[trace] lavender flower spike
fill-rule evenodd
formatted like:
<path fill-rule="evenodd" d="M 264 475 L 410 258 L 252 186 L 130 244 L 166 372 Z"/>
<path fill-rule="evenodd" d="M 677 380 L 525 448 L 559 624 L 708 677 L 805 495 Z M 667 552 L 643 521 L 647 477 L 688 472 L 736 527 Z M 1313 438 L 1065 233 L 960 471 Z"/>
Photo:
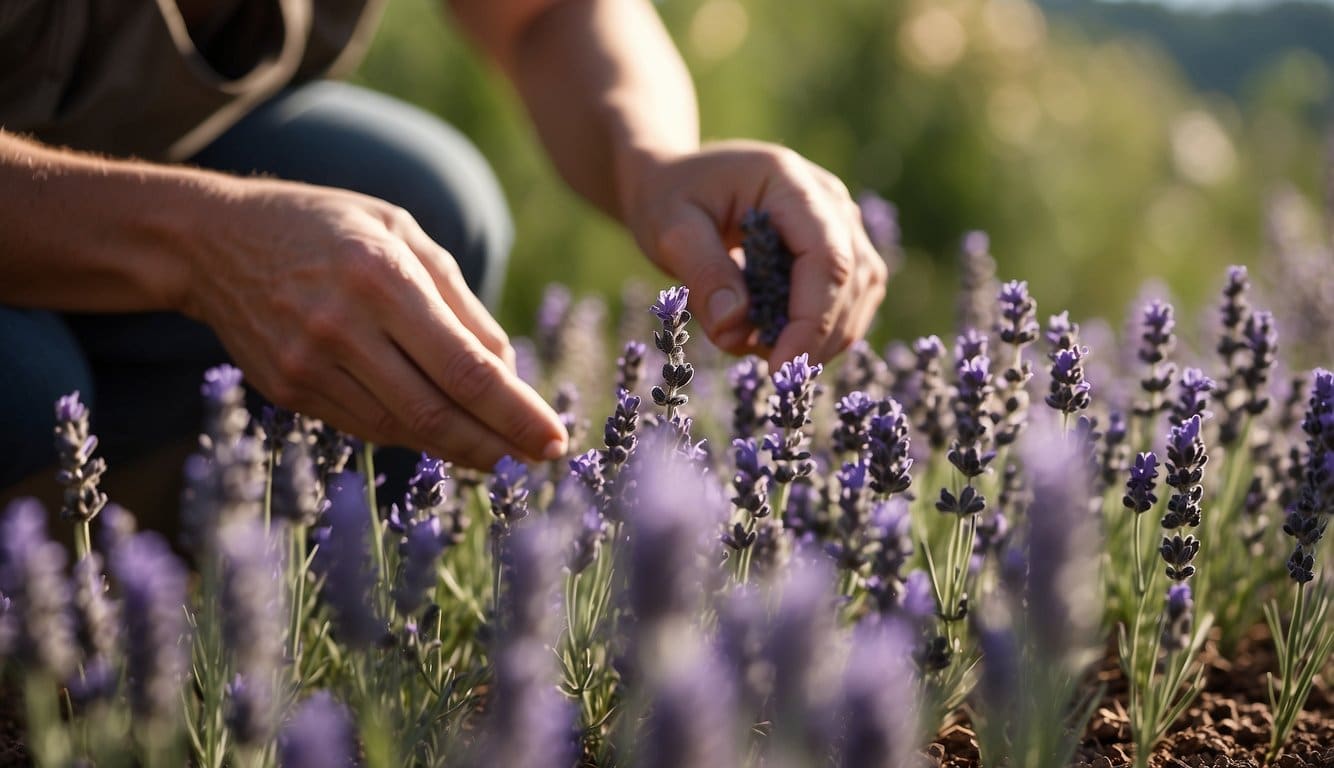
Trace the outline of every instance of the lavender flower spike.
<path fill-rule="evenodd" d="M 70 613 L 70 592 L 63 573 L 66 560 L 65 549 L 46 537 L 46 513 L 37 501 L 25 498 L 11 502 L 0 522 L 0 592 L 11 605 L 0 618 L 0 635 L 9 639 L 0 646 L 0 654 L 16 656 L 19 664 L 25 667 L 44 669 L 63 682 L 71 672 L 78 659 Z"/>
<path fill-rule="evenodd" d="M 802 353 L 792 360 L 784 363 L 772 378 L 776 393 L 770 396 L 769 421 L 783 431 L 765 436 L 763 447 L 771 453 L 775 465 L 773 477 L 777 483 L 788 483 L 798 477 L 809 475 L 814 467 L 808 447 L 809 438 L 802 429 L 810 423 L 816 389 L 814 379 L 824 370 L 820 364 L 810 365 L 808 354 Z"/>
<path fill-rule="evenodd" d="M 732 423 L 732 434 L 734 438 L 743 439 L 752 437 L 764 421 L 761 393 L 766 377 L 766 369 L 763 361 L 753 356 L 748 356 L 741 359 L 728 370 L 728 378 L 735 400 Z"/>
<path fill-rule="evenodd" d="M 1298 468 L 1300 481 L 1293 501 L 1288 507 L 1283 531 L 1294 539 L 1296 545 L 1287 563 L 1290 577 L 1300 585 L 1314 580 L 1315 557 L 1334 508 L 1334 496 L 1331 492 L 1329 478 L 1333 475 L 1334 439 L 1334 372 L 1317 368 L 1314 372 L 1309 408 L 1302 422 L 1302 429 L 1307 436 L 1307 449 Z"/>
<path fill-rule="evenodd" d="M 1203 418 L 1209 418 L 1213 415 L 1206 409 L 1210 393 L 1215 389 L 1215 382 L 1204 374 L 1200 369 L 1191 367 L 1182 372 L 1178 399 L 1172 406 L 1172 419 L 1174 424 L 1182 424 L 1193 416 L 1199 415 Z"/>
<path fill-rule="evenodd" d="M 233 667 L 243 682 L 232 687 L 228 725 L 240 743 L 255 746 L 266 744 L 271 736 L 279 698 L 273 686 L 283 660 L 283 635 L 286 628 L 286 610 L 282 582 L 283 560 L 277 539 L 269 538 L 260 520 L 245 520 L 228 525 L 218 536 L 222 564 L 221 611 L 224 643 L 233 656 Z"/>
<path fill-rule="evenodd" d="M 278 762 L 281 768 L 346 768 L 353 765 L 357 752 L 354 727 L 347 709 L 326 691 L 320 690 L 308 697 L 284 726 L 278 741 Z"/>
<path fill-rule="evenodd" d="M 122 614 L 124 635 L 132 640 L 126 647 L 126 672 L 129 683 L 130 704 L 135 716 L 146 721 L 170 722 L 181 714 L 180 693 L 184 675 L 188 668 L 188 629 L 183 608 L 187 599 L 187 573 L 185 567 L 172 553 L 165 540 L 152 531 L 136 534 L 124 541 L 112 554 L 110 563 L 113 579 L 119 586 L 123 602 Z"/>
<path fill-rule="evenodd" d="M 89 432 L 88 409 L 80 402 L 78 390 L 58 399 L 55 406 L 56 422 L 55 443 L 60 465 L 56 478 L 64 488 L 61 518 L 82 524 L 91 521 L 106 504 L 107 496 L 98 487 L 101 476 L 106 468 L 105 459 L 92 457 L 99 440 Z"/>
<path fill-rule="evenodd" d="M 528 498 L 529 492 L 526 485 L 528 475 L 526 466 L 507 455 L 496 464 L 488 487 L 492 513 L 496 519 L 493 525 L 493 533 L 499 527 L 504 533 L 514 524 L 528 516 Z"/>
<path fill-rule="evenodd" d="M 841 768 L 896 768 L 910 765 L 919 743 L 919 712 L 916 703 L 916 680 L 910 661 L 914 642 L 906 627 L 895 621 L 878 625 L 864 625 L 854 634 L 851 652 L 840 688 L 836 721 L 843 723 Z"/>
<path fill-rule="evenodd" d="M 1123 498 L 1123 505 L 1137 513 L 1146 512 L 1156 504 L 1155 482 L 1159 475 L 1157 468 L 1158 462 L 1156 455 L 1152 451 L 1138 453 L 1126 484 L 1126 493 Z"/>

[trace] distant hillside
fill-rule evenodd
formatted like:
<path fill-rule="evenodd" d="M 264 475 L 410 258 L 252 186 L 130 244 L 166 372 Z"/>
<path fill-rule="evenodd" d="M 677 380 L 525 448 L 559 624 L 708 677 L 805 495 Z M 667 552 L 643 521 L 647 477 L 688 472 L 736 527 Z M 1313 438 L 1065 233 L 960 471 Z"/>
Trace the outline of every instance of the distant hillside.
<path fill-rule="evenodd" d="M 1177 60 L 1188 77 L 1200 89 L 1237 95 L 1249 76 L 1291 48 L 1305 48 L 1318 56 L 1334 71 L 1334 5 L 1306 0 L 1289 0 L 1268 6 L 1244 7 L 1214 12 L 1176 10 L 1151 2 L 1106 2 L 1099 0 L 1037 0 L 1052 19 L 1072 23 L 1095 40 L 1129 34 L 1151 39 Z"/>

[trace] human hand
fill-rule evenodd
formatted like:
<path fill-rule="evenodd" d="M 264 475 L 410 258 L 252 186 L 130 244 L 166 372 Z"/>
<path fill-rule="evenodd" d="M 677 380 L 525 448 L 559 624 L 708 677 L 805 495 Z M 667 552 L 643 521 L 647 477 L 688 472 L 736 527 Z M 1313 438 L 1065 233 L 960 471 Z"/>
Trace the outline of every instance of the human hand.
<path fill-rule="evenodd" d="M 774 366 L 805 351 L 818 361 L 826 361 L 865 334 L 884 295 L 889 268 L 866 236 L 858 207 L 839 178 L 784 147 L 757 142 L 733 141 L 711 145 L 696 153 L 645 161 L 645 170 L 635 175 L 623 204 L 626 218 L 640 245 L 656 264 L 687 285 L 702 301 L 690 309 L 715 345 L 732 353 L 758 352 Z M 759 347 L 755 331 L 747 321 L 747 298 L 739 260 L 742 215 L 749 209 L 765 210 L 793 254 L 789 322 L 771 350 Z"/>
<path fill-rule="evenodd" d="M 471 467 L 489 469 L 504 454 L 549 460 L 563 454 L 568 437 L 554 411 L 513 372 L 513 351 L 504 332 L 468 288 L 453 257 L 428 237 L 406 211 L 374 198 L 340 190 L 278 181 L 240 179 L 205 220 L 191 249 L 191 273 L 182 292 L 182 311 L 210 325 L 257 389 L 278 405 L 325 419 L 339 428 L 379 444 L 410 446 Z"/>

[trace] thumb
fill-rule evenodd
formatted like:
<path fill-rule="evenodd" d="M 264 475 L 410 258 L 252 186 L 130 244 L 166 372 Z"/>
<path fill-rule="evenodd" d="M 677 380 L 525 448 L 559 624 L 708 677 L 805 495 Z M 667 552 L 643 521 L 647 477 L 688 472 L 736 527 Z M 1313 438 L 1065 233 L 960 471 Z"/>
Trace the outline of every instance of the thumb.
<path fill-rule="evenodd" d="M 686 284 L 692 296 L 690 311 L 713 342 L 722 349 L 731 352 L 745 352 L 750 329 L 746 321 L 748 298 L 742 271 L 731 257 L 712 218 L 704 211 L 692 205 L 683 205 L 678 208 L 658 232 L 655 260 L 669 273 Z"/>

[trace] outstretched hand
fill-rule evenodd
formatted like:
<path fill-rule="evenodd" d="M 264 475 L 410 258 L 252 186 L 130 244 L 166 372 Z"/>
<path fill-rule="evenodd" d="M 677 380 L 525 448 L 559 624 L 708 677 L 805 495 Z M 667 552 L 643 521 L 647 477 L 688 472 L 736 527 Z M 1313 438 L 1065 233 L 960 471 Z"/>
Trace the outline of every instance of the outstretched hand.
<path fill-rule="evenodd" d="M 426 235 L 408 213 L 383 201 L 346 191 L 278 181 L 242 180 L 223 211 L 198 238 L 183 310 L 210 325 L 254 385 L 276 404 L 325 419 L 339 428 L 378 443 L 414 447 L 469 466 L 489 469 L 504 454 L 549 460 L 564 453 L 568 437 L 555 412 L 513 372 L 513 351 L 504 332 L 469 290 L 453 257 Z"/>
<path fill-rule="evenodd" d="M 866 333 L 884 296 L 889 269 L 864 232 L 859 209 L 845 186 L 836 176 L 784 147 L 759 142 L 737 141 L 709 145 L 699 152 L 655 161 L 638 178 L 626 201 L 626 220 L 644 251 L 663 269 L 686 284 L 701 301 L 692 305 L 691 312 L 717 347 L 736 354 L 759 353 L 775 366 L 805 351 L 818 361 L 827 361 Z M 789 322 L 772 348 L 760 347 L 755 329 L 747 321 L 748 300 L 740 264 L 741 218 L 750 209 L 765 210 L 793 255 Z"/>

